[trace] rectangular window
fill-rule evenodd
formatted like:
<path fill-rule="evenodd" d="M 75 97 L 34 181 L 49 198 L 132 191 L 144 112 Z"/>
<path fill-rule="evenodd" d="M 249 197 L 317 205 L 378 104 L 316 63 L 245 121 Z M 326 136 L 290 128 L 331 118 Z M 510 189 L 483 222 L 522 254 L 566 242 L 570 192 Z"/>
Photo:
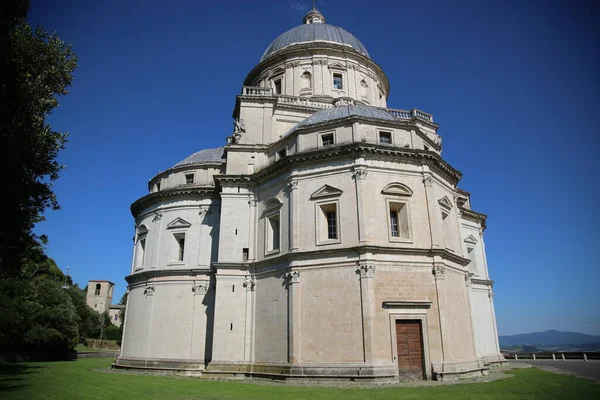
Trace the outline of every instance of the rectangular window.
<path fill-rule="evenodd" d="M 477 273 L 477 266 L 475 254 L 475 249 L 471 247 L 467 247 L 468 257 L 470 261 L 469 268 L 472 273 Z"/>
<path fill-rule="evenodd" d="M 280 248 L 280 218 L 278 213 L 267 218 L 267 251 L 269 252 L 278 251 Z"/>
<path fill-rule="evenodd" d="M 247 262 L 249 258 L 249 249 L 247 248 L 243 248 L 243 256 L 242 258 L 243 262 Z"/>
<path fill-rule="evenodd" d="M 321 210 L 317 217 L 318 231 L 318 242 L 327 243 L 330 241 L 338 241 L 340 237 L 340 230 L 337 204 L 338 203 L 320 204 L 317 210 Z"/>
<path fill-rule="evenodd" d="M 161 181 L 158 181 L 156 184 L 156 191 L 160 191 L 161 185 Z"/>
<path fill-rule="evenodd" d="M 323 147 L 330 146 L 334 144 L 334 138 L 333 133 L 329 133 L 327 134 L 322 134 L 321 137 L 321 142 Z"/>
<path fill-rule="evenodd" d="M 410 239 L 410 233 L 408 215 L 408 207 L 406 203 L 401 202 L 389 201 L 390 231 L 390 235 L 392 239 Z"/>
<path fill-rule="evenodd" d="M 343 90 L 343 79 L 342 74 L 338 73 L 334 73 L 333 76 L 333 85 L 334 89 Z"/>
<path fill-rule="evenodd" d="M 281 94 L 282 92 L 282 82 L 281 78 L 274 80 L 275 92 L 275 94 Z"/>
<path fill-rule="evenodd" d="M 185 174 L 185 178 L 186 184 L 193 184 L 194 182 L 194 174 Z"/>
<path fill-rule="evenodd" d="M 337 239 L 337 229 L 336 212 L 334 211 L 330 211 L 326 213 L 327 224 L 328 238 L 329 239 Z"/>
<path fill-rule="evenodd" d="M 175 234 L 174 235 L 176 247 L 175 245 L 175 260 L 181 262 L 185 261 L 184 260 L 185 250 L 185 233 L 177 233 Z"/>
<path fill-rule="evenodd" d="M 139 259 L 139 264 L 136 266 L 138 267 L 142 267 L 144 263 L 145 253 L 146 238 L 145 237 L 141 239 L 140 238 L 140 243 L 139 252 L 140 250 Z"/>
<path fill-rule="evenodd" d="M 396 211 L 390 209 L 391 234 L 392 237 L 399 237 L 398 224 L 398 215 Z"/>
<path fill-rule="evenodd" d="M 117 313 L 115 316 L 114 314 L 114 320 L 117 321 L 118 321 L 119 318 Z"/>
<path fill-rule="evenodd" d="M 382 144 L 390 144 L 392 143 L 391 132 L 380 132 L 379 135 L 379 143 Z"/>
<path fill-rule="evenodd" d="M 442 212 L 442 218 L 444 237 L 444 242 L 445 248 L 450 248 L 450 245 L 451 241 L 449 236 L 451 233 L 451 228 L 450 223 L 449 212 L 443 211 Z"/>

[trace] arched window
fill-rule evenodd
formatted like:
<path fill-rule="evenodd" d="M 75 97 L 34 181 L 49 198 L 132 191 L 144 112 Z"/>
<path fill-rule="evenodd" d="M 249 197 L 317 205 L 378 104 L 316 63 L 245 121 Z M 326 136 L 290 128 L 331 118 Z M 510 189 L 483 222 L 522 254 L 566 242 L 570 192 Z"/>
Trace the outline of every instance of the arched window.
<path fill-rule="evenodd" d="M 312 76 L 310 72 L 306 71 L 301 75 L 301 88 L 302 90 L 311 89 L 312 87 Z"/>
<path fill-rule="evenodd" d="M 96 284 L 95 291 L 95 295 L 98 295 L 96 296 L 100 295 L 101 285 L 102 284 Z"/>

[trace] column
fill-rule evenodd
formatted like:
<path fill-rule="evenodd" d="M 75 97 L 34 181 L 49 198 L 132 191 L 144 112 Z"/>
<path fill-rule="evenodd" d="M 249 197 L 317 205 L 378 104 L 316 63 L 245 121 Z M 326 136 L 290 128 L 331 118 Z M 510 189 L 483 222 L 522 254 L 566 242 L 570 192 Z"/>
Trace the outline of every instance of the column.
<path fill-rule="evenodd" d="M 361 265 L 358 270 L 360 277 L 361 299 L 361 304 L 363 331 L 363 341 L 364 363 L 373 363 L 374 340 L 375 341 L 373 324 L 374 324 L 375 315 L 374 282 L 375 265 Z"/>
<path fill-rule="evenodd" d="M 288 363 L 298 363 L 300 359 L 300 326 L 299 303 L 299 281 L 300 271 L 291 271 L 286 274 L 288 294 Z"/>

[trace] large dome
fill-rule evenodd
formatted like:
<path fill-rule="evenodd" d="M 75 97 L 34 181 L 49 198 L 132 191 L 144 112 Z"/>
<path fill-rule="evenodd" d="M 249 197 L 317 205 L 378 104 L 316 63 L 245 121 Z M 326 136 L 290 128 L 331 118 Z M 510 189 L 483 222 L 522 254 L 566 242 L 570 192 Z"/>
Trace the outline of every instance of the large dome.
<path fill-rule="evenodd" d="M 370 57 L 365 47 L 354 35 L 339 27 L 323 23 L 308 23 L 296 27 L 278 36 L 268 47 L 261 58 L 261 62 L 273 54 L 286 47 L 296 44 L 310 42 L 332 42 L 351 47 L 360 53 L 368 57 Z"/>

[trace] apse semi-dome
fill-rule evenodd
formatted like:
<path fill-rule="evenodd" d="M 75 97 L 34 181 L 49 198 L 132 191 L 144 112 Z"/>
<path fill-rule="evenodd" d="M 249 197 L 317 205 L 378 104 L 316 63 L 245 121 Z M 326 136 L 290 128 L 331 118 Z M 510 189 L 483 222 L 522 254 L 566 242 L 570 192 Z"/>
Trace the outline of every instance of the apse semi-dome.
<path fill-rule="evenodd" d="M 220 148 L 206 149 L 194 153 L 183 160 L 176 164 L 173 168 L 183 167 L 193 165 L 206 164 L 225 163 L 224 152 L 224 147 L 218 147 Z"/>
<path fill-rule="evenodd" d="M 306 23 L 306 24 L 298 26 L 278 36 L 268 47 L 261 58 L 261 62 L 273 54 L 292 45 L 310 42 L 322 42 L 335 43 L 347 46 L 370 58 L 365 46 L 352 34 L 340 27 L 323 23 Z"/>
<path fill-rule="evenodd" d="M 345 105 L 332 108 L 320 110 L 309 117 L 300 122 L 294 129 L 296 129 L 300 127 L 313 125 L 321 123 L 330 122 L 334 120 L 346 118 L 352 116 L 359 116 L 367 118 L 391 121 L 397 120 L 394 116 L 388 112 L 382 109 L 374 107 L 359 105 Z"/>

